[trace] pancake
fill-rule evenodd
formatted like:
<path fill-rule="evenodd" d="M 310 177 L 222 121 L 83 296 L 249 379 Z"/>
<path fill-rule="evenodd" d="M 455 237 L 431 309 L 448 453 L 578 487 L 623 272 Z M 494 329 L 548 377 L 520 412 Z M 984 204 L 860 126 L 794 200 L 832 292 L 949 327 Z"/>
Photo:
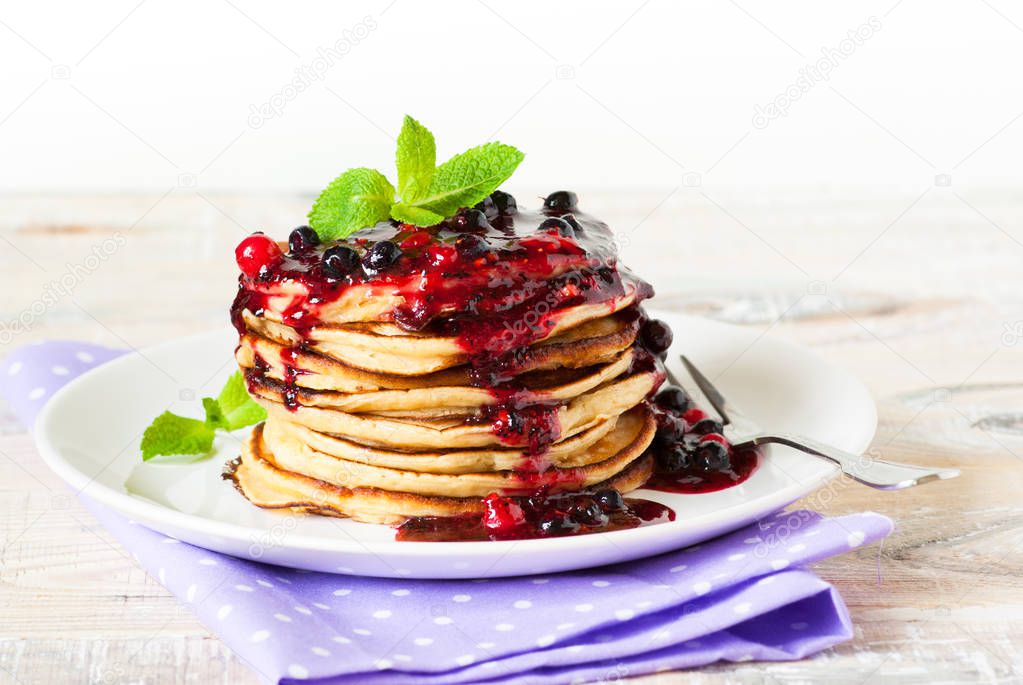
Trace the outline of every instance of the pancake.
<path fill-rule="evenodd" d="M 299 384 L 304 379 L 296 377 L 297 388 L 292 389 L 286 384 L 255 374 L 247 374 L 250 391 L 268 399 L 283 403 L 286 394 L 292 392 L 295 400 L 302 406 L 328 408 L 351 413 L 372 412 L 387 416 L 466 416 L 478 414 L 481 407 L 498 403 L 503 396 L 488 389 L 466 385 L 442 385 L 396 390 L 383 390 L 355 393 L 341 393 L 330 391 L 306 389 Z M 628 350 L 610 363 L 594 367 L 540 375 L 526 379 L 525 388 L 514 395 L 516 403 L 547 403 L 573 399 L 602 385 L 627 372 L 633 362 L 633 352 Z M 530 387 L 528 380 L 535 380 L 536 387 Z"/>
<path fill-rule="evenodd" d="M 269 317 L 266 311 L 259 317 L 247 309 L 240 313 L 247 329 L 265 338 L 290 346 L 302 346 L 356 369 L 399 376 L 420 376 L 467 363 L 469 356 L 457 338 L 410 332 L 393 325 L 365 324 L 324 324 L 313 326 L 302 334 L 295 329 Z M 563 338 L 559 336 L 592 321 L 607 320 L 610 315 L 631 305 L 635 300 L 635 292 L 604 303 L 579 305 L 565 309 L 546 326 L 528 350 L 544 347 L 543 342 L 555 345 L 577 342 L 590 332 L 585 330 Z M 543 351 L 534 361 L 522 360 L 527 368 L 548 368 L 582 362 L 587 365 L 593 361 L 556 349 Z M 597 324 L 602 330 L 597 337 L 608 336 L 607 324 Z M 622 326 L 621 322 L 612 320 L 611 325 Z"/>
<path fill-rule="evenodd" d="M 429 473 L 465 473 L 515 469 L 529 458 L 526 450 L 515 448 L 490 448 L 411 452 L 393 451 L 367 446 L 342 437 L 321 433 L 285 420 L 270 422 L 276 433 L 288 433 L 318 452 L 347 460 L 377 466 Z M 642 408 L 638 407 L 622 415 L 604 420 L 582 432 L 553 444 L 543 456 L 546 461 L 555 466 L 567 468 L 585 465 L 593 461 L 591 446 L 613 430 L 621 421 L 634 420 L 643 414 Z M 269 431 L 266 435 L 273 449 Z"/>
<path fill-rule="evenodd" d="M 332 485 L 350 488 L 373 487 L 384 490 L 453 497 L 483 497 L 493 492 L 509 494 L 531 491 L 543 485 L 549 486 L 551 492 L 582 489 L 609 479 L 642 454 L 652 439 L 655 427 L 651 417 L 641 415 L 634 420 L 621 420 L 615 429 L 592 445 L 589 451 L 592 462 L 572 468 L 549 467 L 541 473 L 507 470 L 466 472 L 458 474 L 437 474 L 383 467 L 345 460 L 318 452 L 290 434 L 275 429 L 276 423 L 267 424 L 262 431 L 263 448 L 271 454 L 278 468 L 302 474 Z M 530 467 L 525 463 L 519 463 L 519 467 Z"/>
<path fill-rule="evenodd" d="M 346 436 L 363 444 L 411 451 L 496 446 L 504 444 L 488 422 L 465 422 L 459 417 L 430 419 L 383 417 L 372 414 L 354 414 L 328 409 L 299 405 L 291 409 L 276 400 L 263 396 L 257 387 L 253 398 L 267 410 L 269 418 L 294 422 L 320 432 Z M 658 372 L 642 372 L 621 378 L 575 398 L 556 410 L 557 433 L 564 439 L 582 431 L 605 419 L 618 415 L 637 405 L 658 386 L 662 379 Z M 518 444 L 526 444 L 524 436 Z"/>
<path fill-rule="evenodd" d="M 234 483 L 237 490 L 254 505 L 265 508 L 294 510 L 298 512 L 350 518 L 367 523 L 398 524 L 411 517 L 481 515 L 485 508 L 481 497 L 447 497 L 366 487 L 351 488 L 335 485 L 304 475 L 280 468 L 274 460 L 274 455 L 268 451 L 262 438 L 262 426 L 258 426 L 244 443 L 241 456 L 228 463 L 223 476 Z M 652 457 L 644 454 L 634 460 L 608 480 L 595 484 L 594 488 L 614 488 L 624 493 L 641 487 L 652 474 Z"/>
<path fill-rule="evenodd" d="M 242 315 L 249 328 L 260 333 L 247 333 L 240 338 L 235 357 L 242 368 L 254 368 L 258 358 L 266 368 L 266 375 L 277 380 L 285 380 L 290 372 L 284 367 L 288 366 L 297 371 L 296 380 L 302 387 L 352 393 L 391 389 L 404 389 L 468 384 L 468 367 L 460 366 L 413 376 L 392 374 L 386 369 L 379 372 L 355 367 L 304 347 L 304 339 L 294 329 L 269 323 L 247 312 Z M 516 355 L 515 373 L 584 367 L 609 362 L 634 343 L 639 325 L 632 316 L 616 315 L 590 321 L 528 348 Z"/>
<path fill-rule="evenodd" d="M 376 287 L 357 286 L 348 288 L 329 301 L 320 303 L 316 308 L 318 321 L 333 324 L 378 323 L 392 322 L 394 310 L 407 302 L 406 294 L 384 285 Z M 308 290 L 300 282 L 293 280 L 285 280 L 273 283 L 248 283 L 250 291 L 258 293 L 263 318 L 283 325 L 296 306 L 307 303 Z M 623 282 L 624 293 L 603 303 L 578 305 L 561 308 L 549 318 L 557 330 L 548 334 L 566 330 L 587 320 L 604 316 L 627 307 L 634 303 L 639 295 L 643 295 L 642 288 L 635 281 L 630 280 Z M 439 311 L 436 315 L 443 317 L 450 312 Z"/>

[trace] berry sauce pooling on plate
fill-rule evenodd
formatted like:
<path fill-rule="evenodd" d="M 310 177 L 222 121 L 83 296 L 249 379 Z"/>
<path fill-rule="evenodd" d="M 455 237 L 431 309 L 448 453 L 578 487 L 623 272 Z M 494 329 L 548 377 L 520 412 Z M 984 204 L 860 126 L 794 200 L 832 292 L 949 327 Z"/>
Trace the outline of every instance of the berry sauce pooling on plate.
<path fill-rule="evenodd" d="M 737 485 L 749 478 L 759 461 L 759 451 L 755 448 L 736 450 L 724 436 L 722 424 L 694 405 L 690 396 L 681 387 L 670 385 L 662 388 L 653 398 L 652 406 L 657 424 L 656 436 L 648 449 L 655 457 L 655 472 L 644 487 L 652 489 L 678 493 L 695 493 L 712 492 Z"/>
<path fill-rule="evenodd" d="M 634 528 L 642 525 L 675 520 L 675 514 L 670 508 L 655 502 L 624 497 L 614 489 L 570 493 L 550 494 L 541 488 L 529 496 L 506 496 L 491 494 L 484 499 L 484 512 L 482 516 L 420 517 L 410 519 L 398 527 L 396 539 L 400 541 L 457 541 L 518 540 L 534 538 L 559 537 Z"/>

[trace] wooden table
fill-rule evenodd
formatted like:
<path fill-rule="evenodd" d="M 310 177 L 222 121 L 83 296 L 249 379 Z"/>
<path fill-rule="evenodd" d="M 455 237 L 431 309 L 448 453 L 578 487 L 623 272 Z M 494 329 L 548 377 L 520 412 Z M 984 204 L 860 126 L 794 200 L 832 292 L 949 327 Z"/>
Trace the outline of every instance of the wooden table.
<path fill-rule="evenodd" d="M 872 451 L 896 460 L 960 467 L 962 478 L 898 493 L 877 492 L 845 481 L 803 503 L 831 515 L 873 509 L 897 520 L 898 529 L 886 542 L 816 564 L 817 573 L 841 589 L 857 629 L 854 640 L 799 663 L 718 665 L 689 675 L 661 674 L 641 682 L 912 682 L 1023 682 L 1023 324 L 1023 196 L 1000 191 L 929 186 L 899 190 L 834 192 L 825 188 L 769 191 L 687 186 L 640 193 L 581 193 L 586 207 L 619 230 L 625 260 L 658 288 L 658 306 L 739 323 L 810 346 L 863 379 L 876 396 L 881 417 Z M 9 322 L 44 297 L 48 284 L 76 271 L 73 285 L 0 350 L 49 337 L 75 338 L 123 347 L 137 347 L 224 324 L 234 284 L 233 246 L 249 231 L 262 228 L 280 237 L 303 216 L 309 197 L 222 195 L 186 187 L 151 196 L 0 196 L 0 267 L 5 278 L 0 321 Z M 258 678 L 166 591 L 139 568 L 39 460 L 31 439 L 5 408 L 0 407 L 0 545 L 0 683 L 254 683 Z M 117 233 L 126 240 L 87 272 L 73 267 Z"/>

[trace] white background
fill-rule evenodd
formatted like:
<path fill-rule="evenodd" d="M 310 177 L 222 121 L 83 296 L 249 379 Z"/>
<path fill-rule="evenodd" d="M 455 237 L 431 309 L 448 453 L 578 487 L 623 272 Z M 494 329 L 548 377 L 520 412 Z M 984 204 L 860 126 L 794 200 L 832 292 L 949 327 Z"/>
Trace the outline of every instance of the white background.
<path fill-rule="evenodd" d="M 1023 8 L 1001 0 L 932 3 L 916 0 L 852 3 L 650 2 L 413 2 L 280 2 L 131 0 L 101 3 L 7 3 L 0 12 L 0 155 L 0 191 L 158 191 L 182 185 L 214 190 L 316 191 L 345 167 L 376 166 L 392 174 L 392 140 L 406 111 L 434 129 L 442 158 L 493 137 L 522 148 L 528 156 L 509 188 L 656 188 L 692 184 L 750 186 L 782 185 L 928 187 L 939 174 L 949 174 L 956 185 L 1012 186 L 1020 177 L 1023 101 L 1018 71 L 1023 62 Z M 837 64 L 828 81 L 816 83 L 763 129 L 753 126 L 754 109 L 776 99 L 811 64 L 873 16 L 881 28 Z M 301 67 L 315 64 L 317 49 L 358 34 L 351 49 L 307 89 L 285 100 L 277 115 L 253 127 L 251 108 L 276 100 Z"/>

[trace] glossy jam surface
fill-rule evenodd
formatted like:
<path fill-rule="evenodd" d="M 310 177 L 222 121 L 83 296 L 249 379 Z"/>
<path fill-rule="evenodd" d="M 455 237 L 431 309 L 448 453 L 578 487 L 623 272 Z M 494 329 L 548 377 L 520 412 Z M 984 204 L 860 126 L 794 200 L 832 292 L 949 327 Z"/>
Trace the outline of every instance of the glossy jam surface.
<path fill-rule="evenodd" d="M 722 490 L 740 484 L 751 476 L 759 463 L 760 453 L 757 448 L 735 449 L 723 435 L 723 427 L 719 421 L 697 406 L 683 389 L 677 386 L 664 386 L 650 402 L 658 427 L 655 437 L 648 450 L 655 460 L 655 471 L 644 487 L 674 493 L 706 493 Z"/>
<path fill-rule="evenodd" d="M 423 517 L 409 519 L 397 529 L 396 539 L 400 541 L 461 541 L 516 540 L 550 537 L 561 537 L 634 528 L 644 525 L 674 520 L 675 514 L 671 509 L 653 501 L 621 497 L 615 490 L 552 495 L 539 491 L 528 497 L 503 497 L 492 495 L 485 500 L 486 512 L 481 516 Z"/>
<path fill-rule="evenodd" d="M 568 236 L 541 226 L 559 213 L 518 212 L 492 215 L 482 226 L 464 223 L 465 212 L 437 226 L 424 229 L 388 221 L 358 232 L 343 241 L 312 246 L 270 262 L 253 277 L 242 273 L 231 317 L 241 333 L 244 329 L 240 314 L 244 308 L 258 314 L 272 306 L 283 322 L 301 331 L 319 324 L 324 306 L 335 301 L 352 288 L 362 288 L 366 297 L 395 297 L 397 302 L 387 314 L 396 324 L 410 331 L 430 330 L 439 334 L 454 335 L 479 367 L 495 357 L 526 346 L 547 335 L 558 312 L 574 305 L 610 303 L 635 289 L 638 301 L 652 295 L 651 287 L 618 266 L 613 235 L 606 225 L 580 212 L 570 213 L 576 226 Z M 355 250 L 363 263 L 344 276 L 332 275 L 324 265 L 324 253 L 340 244 Z M 379 271 L 368 267 L 368 254 L 385 241 L 399 247 L 399 257 Z M 474 244 L 470 250 L 464 247 L 467 238 Z"/>
<path fill-rule="evenodd" d="M 656 472 L 643 487 L 666 492 L 692 494 L 713 492 L 726 489 L 739 484 L 748 479 L 759 463 L 760 455 L 759 450 L 754 448 L 739 450 L 733 450 L 728 467 L 716 469 L 689 468 L 670 472 Z"/>

